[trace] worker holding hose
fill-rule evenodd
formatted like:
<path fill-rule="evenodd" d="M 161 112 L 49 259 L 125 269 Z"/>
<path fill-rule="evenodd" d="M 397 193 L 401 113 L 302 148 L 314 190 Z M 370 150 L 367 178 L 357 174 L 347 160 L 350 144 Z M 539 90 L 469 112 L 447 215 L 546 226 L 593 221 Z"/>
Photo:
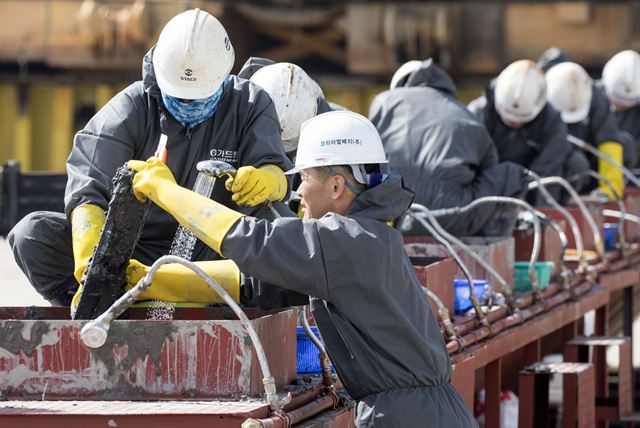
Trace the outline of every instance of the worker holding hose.
<path fill-rule="evenodd" d="M 143 79 L 132 84 L 111 99 L 76 136 L 67 164 L 68 181 L 65 196 L 65 213 L 35 212 L 25 217 L 8 236 L 17 262 L 38 292 L 55 305 L 66 305 L 79 300 L 78 284 L 83 276 L 100 235 L 111 194 L 111 181 L 117 169 L 131 159 L 146 159 L 154 154 L 162 135 L 166 136 L 167 165 L 180 185 L 192 188 L 198 175 L 197 162 L 208 159 L 225 161 L 238 170 L 227 191 L 224 180 L 217 180 L 212 195 L 213 199 L 244 213 L 259 214 L 265 210 L 262 202 L 286 200 L 289 192 L 289 182 L 283 172 L 292 166 L 282 147 L 277 116 L 272 101 L 266 92 L 248 81 L 228 74 L 234 63 L 234 51 L 223 25 L 207 12 L 195 8 L 179 14 L 170 20 L 162 30 L 157 44 L 145 55 L 142 66 Z M 158 258 L 168 253 L 178 225 L 171 216 L 156 206 L 151 206 L 148 212 L 141 236 L 128 271 L 131 283 Z M 169 289 L 154 285 L 156 291 L 146 297 L 169 301 L 209 302 L 219 300 L 203 281 L 189 277 L 181 267 L 169 265 L 156 278 Z M 202 242 L 197 242 L 191 260 L 200 261 L 207 272 L 216 272 L 220 280 L 238 293 L 238 268 L 233 263 L 222 266 L 215 262 L 218 255 Z M 191 282 L 201 285 L 187 291 L 179 284 Z"/>
<path fill-rule="evenodd" d="M 410 427 L 423 426 L 452 427 L 476 427 L 477 423 L 452 385 L 450 360 L 435 317 L 424 297 L 399 233 L 387 224 L 407 210 L 413 199 L 413 193 L 405 188 L 399 174 L 384 174 L 383 165 L 387 162 L 380 138 L 374 126 L 364 117 L 353 112 L 335 111 L 319 115 L 304 123 L 301 131 L 295 167 L 287 173 L 301 173 L 302 182 L 298 190 L 305 207 L 304 218 L 284 218 L 268 221 L 245 215 L 178 185 L 169 169 L 155 157 L 146 161 L 132 161 L 128 164 L 138 172 L 134 178 L 134 189 L 140 198 L 149 198 L 219 253 L 236 262 L 241 270 L 261 280 L 310 295 L 310 306 L 332 361 L 345 388 L 356 401 L 356 427 Z"/>

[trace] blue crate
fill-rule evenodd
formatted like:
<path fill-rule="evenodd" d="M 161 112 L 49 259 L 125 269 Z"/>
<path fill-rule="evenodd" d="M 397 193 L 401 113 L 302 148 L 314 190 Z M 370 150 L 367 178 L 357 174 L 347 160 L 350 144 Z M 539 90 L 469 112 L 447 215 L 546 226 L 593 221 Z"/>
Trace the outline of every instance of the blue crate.
<path fill-rule="evenodd" d="M 302 374 L 322 373 L 319 357 L 319 351 L 307 335 L 302 326 L 298 326 L 296 330 L 297 336 L 297 373 Z M 312 332 L 321 340 L 317 327 L 311 326 Z"/>
<path fill-rule="evenodd" d="M 470 297 L 469 281 L 466 279 L 454 279 L 454 309 L 456 314 L 464 313 L 472 307 L 472 303 Z M 485 288 L 489 283 L 488 280 L 474 279 L 474 293 L 479 301 L 482 302 Z"/>
<path fill-rule="evenodd" d="M 604 242 L 606 251 L 612 251 L 616 250 L 617 237 L 618 233 L 618 223 L 604 223 Z"/>

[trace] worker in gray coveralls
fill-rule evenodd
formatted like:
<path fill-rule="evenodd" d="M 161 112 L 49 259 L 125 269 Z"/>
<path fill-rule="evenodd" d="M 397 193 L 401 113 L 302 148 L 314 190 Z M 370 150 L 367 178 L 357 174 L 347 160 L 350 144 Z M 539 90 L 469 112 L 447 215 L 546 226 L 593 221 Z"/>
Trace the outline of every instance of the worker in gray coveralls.
<path fill-rule="evenodd" d="M 319 115 L 302 124 L 295 167 L 287 173 L 301 173 L 302 182 L 298 190 L 305 208 L 304 218 L 282 218 L 271 221 L 246 216 L 178 185 L 167 167 L 155 157 L 146 161 L 131 161 L 128 165 L 138 172 L 134 178 L 134 189 L 139 197 L 147 197 L 171 214 L 182 224 L 219 253 L 236 262 L 242 271 L 272 284 L 309 294 L 312 312 L 338 374 L 348 393 L 357 401 L 356 427 L 476 427 L 477 423 L 458 393 L 450 383 L 451 367 L 447 350 L 436 319 L 424 296 L 404 247 L 402 235 L 388 224 L 407 210 L 413 200 L 413 193 L 404 187 L 400 174 L 388 175 L 381 173 L 381 165 L 387 162 L 378 131 L 366 118 L 353 112 L 335 111 Z"/>
<path fill-rule="evenodd" d="M 67 162 L 68 181 L 65 196 L 65 213 L 34 212 L 17 224 L 8 236 L 17 262 L 35 289 L 55 305 L 66 305 L 79 301 L 81 290 L 79 286 L 100 235 L 111 194 L 112 179 L 117 169 L 132 159 L 147 159 L 156 152 L 162 134 L 167 137 L 167 165 L 181 185 L 192 188 L 198 175 L 196 163 L 208 159 L 225 161 L 237 169 L 236 177 L 226 190 L 224 180 L 217 180 L 212 195 L 213 199 L 243 212 L 257 214 L 266 200 L 275 202 L 287 199 L 290 184 L 283 172 L 291 167 L 281 144 L 278 119 L 272 100 L 264 90 L 246 80 L 229 75 L 235 56 L 225 29 L 217 19 L 205 11 L 194 9 L 178 14 L 165 25 L 155 46 L 145 55 L 142 66 L 142 80 L 131 84 L 108 102 L 75 137 L 73 147 Z M 178 225 L 174 219 L 156 206 L 151 206 L 128 270 L 129 283 L 157 259 L 168 253 Z M 177 273 L 168 267 L 158 274 L 154 295 L 146 297 L 167 301 L 216 302 L 220 299 L 196 276 L 183 278 L 183 282 L 198 283 L 198 287 L 186 291 L 172 280 Z M 225 275 L 220 279 L 238 294 L 240 276 L 237 267 L 216 262 L 217 255 L 201 242 L 197 242 L 191 258 L 210 274 Z"/>

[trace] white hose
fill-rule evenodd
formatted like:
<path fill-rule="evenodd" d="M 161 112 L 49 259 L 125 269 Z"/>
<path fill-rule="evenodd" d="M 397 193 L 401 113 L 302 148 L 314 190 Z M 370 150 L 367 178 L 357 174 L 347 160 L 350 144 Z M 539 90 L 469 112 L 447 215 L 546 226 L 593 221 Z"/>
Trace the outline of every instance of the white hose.
<path fill-rule="evenodd" d="M 469 283 L 470 293 L 470 298 L 477 316 L 483 323 L 484 319 L 484 314 L 480 308 L 475 296 L 474 281 L 472 276 L 468 268 L 450 242 L 445 239 L 436 229 L 433 225 L 428 222 L 416 213 L 410 210 L 416 210 L 424 213 L 429 217 L 429 210 L 422 205 L 413 203 L 410 208 L 408 215 L 419 222 L 438 242 L 445 246 L 445 247 L 452 256 L 460 268 Z M 434 224 L 438 223 L 433 217 Z"/>
<path fill-rule="evenodd" d="M 81 339 L 88 347 L 97 348 L 103 345 L 106 341 L 111 322 L 120 315 L 133 304 L 140 293 L 150 287 L 156 272 L 162 265 L 172 263 L 180 264 L 192 270 L 205 281 L 210 288 L 223 298 L 239 319 L 250 337 L 257 355 L 263 377 L 263 383 L 267 401 L 274 411 L 279 411 L 281 406 L 276 393 L 275 381 L 270 372 L 264 349 L 258 336 L 249 319 L 239 306 L 227 292 L 199 267 L 193 262 L 176 256 L 168 255 L 160 258 L 152 265 L 148 273 L 131 289 L 122 296 L 106 311 L 97 318 L 88 322 L 81 330 Z"/>
<path fill-rule="evenodd" d="M 625 221 L 629 221 L 637 224 L 640 225 L 640 217 L 637 216 L 629 213 L 624 213 L 617 211 L 613 210 L 605 209 L 602 211 L 603 215 L 616 218 L 621 218 L 625 220 Z"/>
<path fill-rule="evenodd" d="M 541 231 L 540 222 L 536 214 L 536 210 L 529 204 L 519 199 L 515 198 L 499 196 L 480 197 L 464 207 L 456 207 L 431 211 L 432 216 L 441 216 L 462 214 L 469 211 L 479 205 L 490 203 L 500 203 L 516 205 L 521 207 L 527 210 L 533 214 L 534 230 L 534 242 L 529 266 L 528 275 L 532 284 L 532 288 L 536 294 L 539 290 L 537 276 L 535 272 L 535 265 L 538 259 L 541 243 Z M 480 259 L 478 255 L 468 249 L 470 255 L 480 263 L 487 263 Z M 461 241 L 444 231 L 448 234 L 450 240 L 452 238 L 464 245 Z"/>
<path fill-rule="evenodd" d="M 568 135 L 567 140 L 572 144 L 578 147 L 583 150 L 588 152 L 600 159 L 608 163 L 623 173 L 624 176 L 636 186 L 640 188 L 640 180 L 627 168 L 612 159 L 609 156 L 602 153 L 596 148 L 592 146 L 586 142 L 572 135 Z"/>
<path fill-rule="evenodd" d="M 449 234 L 439 223 L 432 221 L 432 225 L 436 228 L 437 232 L 460 248 L 482 266 L 499 284 L 502 290 L 507 294 L 511 295 L 511 289 L 505 279 L 487 262 L 470 249 L 465 243 L 458 239 L 453 235 Z M 412 204 L 412 209 L 414 205 L 418 206 L 420 204 Z"/>
<path fill-rule="evenodd" d="M 527 170 L 527 174 L 536 180 L 529 184 L 528 190 L 532 190 L 538 187 L 543 197 L 550 205 L 553 208 L 560 212 L 562 216 L 566 219 L 573 234 L 576 245 L 576 250 L 578 254 L 578 260 L 579 264 L 578 271 L 586 273 L 588 266 L 584 252 L 584 247 L 582 234 L 575 219 L 566 208 L 559 204 L 548 191 L 542 182 L 540 176 L 532 171 Z"/>
<path fill-rule="evenodd" d="M 618 234 L 618 238 L 620 246 L 620 250 L 624 252 L 626 244 L 624 235 L 623 231 L 624 223 L 624 215 L 626 212 L 626 208 L 624 203 L 622 199 L 622 195 L 620 195 L 613 184 L 609 179 L 593 170 L 589 170 L 585 172 L 592 177 L 600 181 L 604 182 L 611 192 L 612 193 L 621 213 L 623 214 L 618 220 L 618 228 L 620 232 Z"/>
<path fill-rule="evenodd" d="M 587 221 L 592 231 L 595 246 L 599 256 L 604 260 L 605 258 L 603 241 L 600 231 L 591 214 L 573 187 L 563 177 L 546 177 L 539 180 L 543 185 L 554 184 L 559 184 L 567 191 L 578 207 Z"/>
<path fill-rule="evenodd" d="M 438 313 L 439 313 L 445 328 L 445 331 L 449 337 L 447 338 L 451 340 L 455 340 L 456 338 L 455 328 L 451 322 L 449 310 L 446 307 L 442 301 L 434 292 L 429 289 L 425 287 L 421 287 L 424 293 L 435 303 L 438 308 Z"/>

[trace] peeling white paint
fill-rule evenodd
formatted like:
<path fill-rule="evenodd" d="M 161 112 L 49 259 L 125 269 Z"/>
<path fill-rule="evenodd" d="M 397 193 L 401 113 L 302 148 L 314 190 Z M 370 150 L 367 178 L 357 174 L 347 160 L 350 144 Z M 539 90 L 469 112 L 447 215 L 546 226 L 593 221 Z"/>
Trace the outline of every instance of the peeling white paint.
<path fill-rule="evenodd" d="M 207 321 L 175 321 L 175 333 L 165 342 L 161 351 L 161 377 L 151 366 L 151 356 L 133 361 L 130 370 L 123 370 L 122 363 L 127 357 L 130 349 L 127 345 L 114 346 L 111 353 L 115 367 L 110 367 L 94 352 L 74 354 L 72 361 L 63 361 L 62 355 L 70 355 L 62 348 L 61 335 L 65 334 L 64 347 L 83 349 L 79 336 L 76 331 L 68 332 L 69 327 L 81 328 L 81 323 L 65 321 L 49 321 L 50 329 L 35 348 L 34 353 L 25 359 L 0 348 L 0 365 L 5 369 L 0 372 L 0 390 L 22 391 L 26 394 L 41 394 L 47 381 L 47 396 L 55 396 L 75 394 L 116 393 L 123 380 L 141 393 L 154 393 L 165 395 L 184 393 L 227 395 L 234 394 L 250 394 L 252 382 L 252 364 L 259 364 L 254 357 L 248 334 L 240 322 L 232 320 L 211 320 Z M 279 320 L 289 322 L 295 317 L 295 311 L 287 311 L 286 317 Z M 222 334 L 225 338 L 230 335 L 230 341 L 223 347 L 218 344 Z M 31 334 L 33 322 L 27 322 L 22 331 Z M 251 321 L 256 326 L 260 320 L 260 327 L 264 328 L 265 319 Z M 80 371 L 67 369 L 71 367 L 83 367 L 86 363 L 88 367 Z M 60 371 L 42 370 L 46 367 L 60 367 Z M 291 370 L 280 368 L 278 372 Z M 42 349 L 45 344 L 50 350 Z M 73 339 L 70 343 L 66 335 Z"/>
<path fill-rule="evenodd" d="M 252 351 L 253 347 L 244 345 L 245 341 L 245 337 L 249 336 L 242 324 L 238 321 L 232 323 L 221 323 L 221 327 L 225 328 L 239 343 L 236 347 L 240 350 L 240 354 L 236 354 L 234 357 L 240 364 L 240 372 L 237 379 L 237 384 L 241 391 L 250 391 L 252 358 Z"/>

